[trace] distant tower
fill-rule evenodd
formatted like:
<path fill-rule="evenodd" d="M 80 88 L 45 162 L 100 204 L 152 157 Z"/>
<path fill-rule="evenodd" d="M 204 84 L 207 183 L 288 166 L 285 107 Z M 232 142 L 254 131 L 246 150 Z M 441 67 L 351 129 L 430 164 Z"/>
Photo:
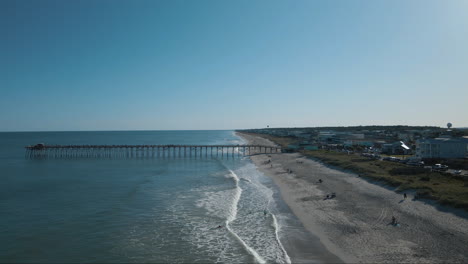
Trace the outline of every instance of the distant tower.
<path fill-rule="evenodd" d="M 448 122 L 450 123 L 447 123 L 447 127 L 449 131 L 452 126 L 452 123 Z"/>
<path fill-rule="evenodd" d="M 267 125 L 267 128 L 269 128 L 269 125 Z"/>

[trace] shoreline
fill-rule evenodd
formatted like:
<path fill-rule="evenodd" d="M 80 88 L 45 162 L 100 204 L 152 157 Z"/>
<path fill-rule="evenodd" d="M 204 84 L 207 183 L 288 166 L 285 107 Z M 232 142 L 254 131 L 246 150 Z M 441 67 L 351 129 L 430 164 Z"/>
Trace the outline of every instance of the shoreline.
<path fill-rule="evenodd" d="M 468 259 L 468 254 L 463 246 L 468 244 L 468 214 L 455 209 L 445 208 L 442 212 L 426 201 L 412 201 L 412 196 L 404 200 L 402 195 L 381 184 L 365 180 L 352 173 L 334 169 L 320 162 L 307 158 L 296 153 L 268 154 L 249 156 L 253 162 L 262 173 L 271 178 L 279 190 L 282 198 L 293 213 L 313 236 L 318 237 L 326 249 L 346 263 L 367 262 L 379 263 L 412 262 L 439 263 L 443 262 L 462 263 Z M 241 137 L 250 143 L 275 145 L 274 143 L 261 137 L 237 133 Z M 396 217 L 401 226 L 390 225 L 392 216 Z M 336 198 L 324 199 L 326 195 L 336 191 Z M 322 183 L 317 182 L 322 179 Z"/>
<path fill-rule="evenodd" d="M 279 188 L 272 178 L 264 174 L 264 176 L 270 179 L 270 181 L 262 183 L 273 191 L 273 201 L 275 204 L 275 211 L 270 212 L 277 220 L 281 226 L 278 231 L 279 240 L 291 261 L 290 263 L 344 263 L 341 259 L 327 250 L 318 237 L 308 231 L 297 216 L 292 211 L 283 198 Z"/>

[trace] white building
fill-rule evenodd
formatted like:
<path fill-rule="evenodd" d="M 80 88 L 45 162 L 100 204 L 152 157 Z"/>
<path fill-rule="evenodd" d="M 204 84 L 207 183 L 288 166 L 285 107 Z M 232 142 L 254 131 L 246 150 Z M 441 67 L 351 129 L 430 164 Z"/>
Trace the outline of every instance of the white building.
<path fill-rule="evenodd" d="M 420 158 L 465 158 L 468 153 L 468 139 L 464 138 L 454 138 L 447 136 L 433 139 L 421 139 L 416 142 L 416 156 Z"/>

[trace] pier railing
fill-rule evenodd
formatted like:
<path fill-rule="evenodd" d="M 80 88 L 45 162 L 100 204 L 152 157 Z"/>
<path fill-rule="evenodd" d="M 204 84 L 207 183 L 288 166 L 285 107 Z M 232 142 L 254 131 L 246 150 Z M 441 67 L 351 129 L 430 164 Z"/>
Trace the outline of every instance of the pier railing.
<path fill-rule="evenodd" d="M 52 145 L 38 144 L 26 147 L 26 157 L 31 158 L 124 158 L 175 157 L 230 157 L 261 154 L 281 153 L 281 147 L 258 145 Z"/>

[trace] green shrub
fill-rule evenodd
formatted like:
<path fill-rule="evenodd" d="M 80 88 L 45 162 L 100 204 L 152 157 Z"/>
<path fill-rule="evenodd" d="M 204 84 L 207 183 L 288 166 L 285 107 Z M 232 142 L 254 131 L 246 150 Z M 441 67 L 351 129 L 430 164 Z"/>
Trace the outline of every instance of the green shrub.
<path fill-rule="evenodd" d="M 426 172 L 427 171 L 423 168 L 417 167 L 396 167 L 398 168 L 393 168 L 388 172 L 392 175 L 409 175 L 422 174 Z"/>
<path fill-rule="evenodd" d="M 422 181 L 430 181 L 430 177 L 428 176 L 422 176 L 424 177 L 420 177 L 419 180 Z"/>

